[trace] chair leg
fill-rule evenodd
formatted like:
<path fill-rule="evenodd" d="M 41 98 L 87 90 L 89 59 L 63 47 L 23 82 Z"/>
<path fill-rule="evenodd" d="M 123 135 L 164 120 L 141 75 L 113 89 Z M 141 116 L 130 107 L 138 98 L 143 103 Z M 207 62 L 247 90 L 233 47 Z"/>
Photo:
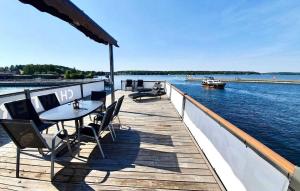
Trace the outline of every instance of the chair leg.
<path fill-rule="evenodd" d="M 111 128 L 113 132 L 115 139 L 117 138 L 115 131 L 115 130 L 112 124 L 111 123 Z"/>
<path fill-rule="evenodd" d="M 19 174 L 20 162 L 20 148 L 17 147 L 17 151 L 16 162 L 16 177 L 19 178 Z"/>
<path fill-rule="evenodd" d="M 98 116 L 95 116 L 93 120 L 93 123 L 96 124 L 98 123 L 98 120 L 95 118 Z"/>
<path fill-rule="evenodd" d="M 77 128 L 76 127 L 77 133 L 78 147 L 78 156 L 80 156 L 80 128 L 81 128 L 78 119 L 77 121 L 76 119 L 75 124 Z"/>
<path fill-rule="evenodd" d="M 122 126 L 119 116 L 117 116 L 117 118 L 121 129 Z"/>
<path fill-rule="evenodd" d="M 43 152 L 43 148 L 38 148 L 38 152 L 43 156 L 45 156 L 45 153 Z"/>
<path fill-rule="evenodd" d="M 68 149 L 70 155 L 72 156 L 72 151 L 69 139 L 69 138 L 67 135 L 66 142 Z"/>
<path fill-rule="evenodd" d="M 57 131 L 61 131 L 60 130 L 58 123 L 56 123 L 57 129 Z"/>
<path fill-rule="evenodd" d="M 51 152 L 51 181 L 53 181 L 54 175 L 54 167 L 55 153 L 54 148 Z"/>
<path fill-rule="evenodd" d="M 110 131 L 111 136 L 113 141 L 115 141 L 115 136 L 114 138 L 115 135 L 113 129 L 109 123 L 108 127 Z"/>
<path fill-rule="evenodd" d="M 93 130 L 94 137 L 100 150 L 100 152 L 103 158 L 105 158 L 105 157 L 104 153 L 100 144 L 99 138 L 96 132 Z"/>
<path fill-rule="evenodd" d="M 64 126 L 64 121 L 61 121 L 62 129 L 64 130 L 65 129 Z"/>

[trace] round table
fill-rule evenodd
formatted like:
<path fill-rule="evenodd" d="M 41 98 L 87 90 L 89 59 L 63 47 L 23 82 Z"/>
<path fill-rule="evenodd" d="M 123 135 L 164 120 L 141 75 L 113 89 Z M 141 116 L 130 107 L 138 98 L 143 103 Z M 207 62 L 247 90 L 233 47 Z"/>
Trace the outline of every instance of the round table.
<path fill-rule="evenodd" d="M 103 105 L 103 102 L 99 101 L 94 101 L 88 100 L 86 101 L 79 101 L 79 109 L 74 109 L 72 103 L 67 103 L 46 111 L 40 114 L 39 116 L 41 120 L 52 121 L 56 122 L 63 121 L 75 120 L 79 120 L 88 115 L 92 113 Z"/>
<path fill-rule="evenodd" d="M 80 138 L 79 131 L 79 127 L 83 125 L 83 117 L 84 117 L 92 113 L 98 109 L 103 105 L 103 101 L 97 101 L 85 100 L 87 101 L 80 100 L 79 103 L 79 109 L 74 109 L 73 107 L 73 103 L 67 103 L 46 111 L 40 114 L 39 116 L 41 120 L 57 122 L 62 121 L 66 121 L 75 120 L 75 125 L 76 131 L 74 141 L 78 138 L 79 139 Z"/>

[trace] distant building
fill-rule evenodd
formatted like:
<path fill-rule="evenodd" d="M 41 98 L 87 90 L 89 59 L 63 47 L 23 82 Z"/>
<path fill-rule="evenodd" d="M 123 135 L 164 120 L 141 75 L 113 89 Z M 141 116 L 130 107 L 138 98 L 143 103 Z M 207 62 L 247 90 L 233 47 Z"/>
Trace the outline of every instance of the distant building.
<path fill-rule="evenodd" d="M 10 72 L 0 72 L 0 79 L 11 79 L 12 78 L 14 74 Z"/>

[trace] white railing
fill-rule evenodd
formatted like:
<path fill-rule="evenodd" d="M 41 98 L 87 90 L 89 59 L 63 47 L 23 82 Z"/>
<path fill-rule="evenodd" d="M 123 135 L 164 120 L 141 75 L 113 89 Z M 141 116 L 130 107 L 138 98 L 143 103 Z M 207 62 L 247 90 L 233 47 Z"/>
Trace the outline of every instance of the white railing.
<path fill-rule="evenodd" d="M 41 112 L 44 110 L 39 101 L 38 96 L 43 95 L 54 93 L 55 93 L 61 105 L 62 104 L 72 101 L 76 99 L 80 99 L 91 95 L 91 91 L 100 91 L 104 90 L 104 82 L 102 79 L 101 81 L 97 81 L 84 83 L 65 85 L 32 90 L 27 90 L 22 92 L 18 92 L 4 95 L 0 95 L 0 115 L 2 119 L 10 118 L 5 108 L 4 103 L 22 99 L 29 98 L 30 98 L 37 112 Z"/>
<path fill-rule="evenodd" d="M 213 112 L 189 96 L 185 94 L 169 83 L 166 83 L 166 89 L 167 95 L 182 118 L 183 121 L 193 136 L 194 139 L 202 150 L 220 178 L 227 190 L 240 191 L 244 190 L 251 191 L 263 190 L 266 191 L 285 191 L 295 183 L 299 183 L 299 178 L 296 177 L 296 171 L 297 167 L 255 139 L 235 126 Z M 293 188 L 297 190 L 297 185 Z"/>
<path fill-rule="evenodd" d="M 179 91 L 174 87 L 172 87 L 172 91 L 170 95 L 171 95 L 170 99 L 178 113 L 182 118 L 183 114 L 183 110 L 184 112 L 183 104 L 184 100 L 183 97 L 184 99 L 184 94 L 180 91 Z"/>
<path fill-rule="evenodd" d="M 5 119 L 9 118 L 9 115 L 4 105 L 4 103 L 9 102 L 13 100 L 16 100 L 25 99 L 25 95 L 24 92 L 18 92 L 20 93 L 15 93 L 7 94 L 4 96 L 0 95 L 0 118 Z"/>
<path fill-rule="evenodd" d="M 91 91 L 100 91 L 104 90 L 105 86 L 104 88 L 104 81 L 98 81 L 100 82 L 90 83 L 82 84 L 83 92 L 83 97 L 89 96 L 91 93 Z"/>

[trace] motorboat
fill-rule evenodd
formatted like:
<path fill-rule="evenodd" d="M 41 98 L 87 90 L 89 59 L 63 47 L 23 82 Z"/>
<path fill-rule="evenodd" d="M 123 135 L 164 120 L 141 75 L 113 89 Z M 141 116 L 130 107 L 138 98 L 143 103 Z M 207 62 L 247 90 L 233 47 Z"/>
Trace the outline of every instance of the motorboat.
<path fill-rule="evenodd" d="M 218 80 L 213 77 L 207 77 L 203 80 L 202 81 L 202 85 L 206 87 L 220 89 L 224 89 L 224 88 L 226 84 L 226 83 L 220 80 Z"/>

